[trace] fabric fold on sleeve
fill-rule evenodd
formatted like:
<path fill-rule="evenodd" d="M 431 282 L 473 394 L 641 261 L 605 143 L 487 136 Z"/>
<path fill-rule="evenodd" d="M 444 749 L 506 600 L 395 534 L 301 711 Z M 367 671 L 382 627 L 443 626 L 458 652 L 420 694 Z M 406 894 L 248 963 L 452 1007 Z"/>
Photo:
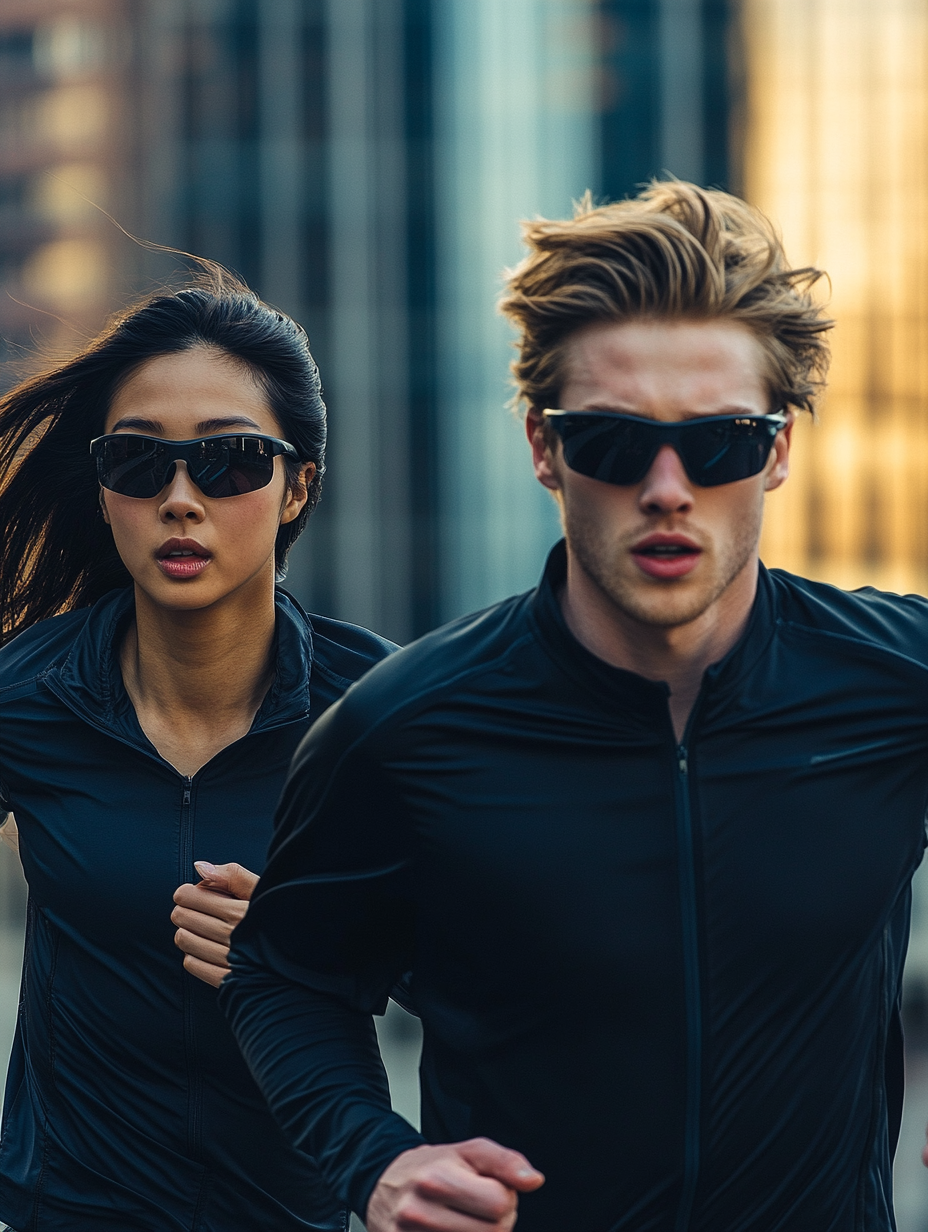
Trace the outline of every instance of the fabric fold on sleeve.
<path fill-rule="evenodd" d="M 335 1194 L 363 1219 L 373 1189 L 387 1165 L 403 1151 L 423 1144 L 424 1138 L 391 1108 L 390 1095 L 371 1015 L 348 1006 L 341 1000 L 278 974 L 266 943 L 258 945 L 264 953 L 257 963 L 249 957 L 250 946 L 238 947 L 231 972 L 220 988 L 220 999 L 250 1068 L 278 1123 L 296 1146 L 312 1157 Z"/>

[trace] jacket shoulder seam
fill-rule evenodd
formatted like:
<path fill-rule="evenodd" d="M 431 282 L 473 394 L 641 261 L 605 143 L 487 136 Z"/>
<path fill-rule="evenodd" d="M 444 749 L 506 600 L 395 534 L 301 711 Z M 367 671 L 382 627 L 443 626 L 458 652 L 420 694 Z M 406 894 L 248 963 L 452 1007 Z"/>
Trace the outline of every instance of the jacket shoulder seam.
<path fill-rule="evenodd" d="M 346 689 L 358 679 L 362 677 L 353 678 L 340 675 L 319 659 L 313 658 L 311 665 L 312 669 L 322 676 L 331 683 Z M 379 659 L 370 665 L 370 667 L 374 666 Z"/>
<path fill-rule="evenodd" d="M 34 685 L 39 685 L 43 683 L 45 679 L 53 669 L 53 666 L 49 666 L 34 674 L 14 681 L 7 684 L 0 684 L 0 701 L 3 701 L 7 696 L 15 691 Z"/>
<path fill-rule="evenodd" d="M 797 621 L 780 618 L 777 623 L 783 628 L 814 638 L 819 638 L 848 644 L 870 652 L 877 656 L 892 659 L 918 668 L 928 673 L 928 663 L 869 637 L 849 634 L 822 628 Z"/>
<path fill-rule="evenodd" d="M 469 667 L 450 677 L 442 680 L 401 701 L 368 724 L 364 728 L 341 754 L 329 777 L 330 783 L 340 772 L 344 761 L 385 724 L 393 720 L 404 711 L 415 709 L 416 706 L 433 698 L 445 688 L 449 688 L 463 680 L 495 669 L 518 649 L 534 639 L 533 632 L 528 632 L 507 647 L 505 651 L 494 659 Z"/>
<path fill-rule="evenodd" d="M 414 707 L 428 698 L 433 697 L 443 689 L 468 678 L 493 669 L 503 662 L 518 648 L 533 640 L 535 635 L 530 631 L 505 648 L 505 652 L 494 659 L 463 670 L 455 675 L 400 702 L 364 728 L 340 754 L 327 775 L 318 800 L 310 816 L 322 809 L 346 765 L 357 751 L 384 725 L 403 711 Z"/>

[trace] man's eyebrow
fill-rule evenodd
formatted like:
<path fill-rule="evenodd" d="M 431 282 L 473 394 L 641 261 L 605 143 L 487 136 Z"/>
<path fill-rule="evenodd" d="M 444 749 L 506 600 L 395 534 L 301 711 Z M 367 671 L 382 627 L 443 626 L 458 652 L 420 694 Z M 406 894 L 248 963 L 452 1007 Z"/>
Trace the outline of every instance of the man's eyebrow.
<path fill-rule="evenodd" d="M 754 417 L 768 412 L 739 405 L 726 405 L 721 408 L 708 411 L 698 411 L 684 410 L 681 415 L 682 420 L 699 419 L 714 416 L 747 416 Z M 597 402 L 593 405 L 583 407 L 581 411 L 601 413 L 609 413 L 629 415 L 639 418 L 654 418 L 653 416 L 627 405 L 617 405 Z"/>

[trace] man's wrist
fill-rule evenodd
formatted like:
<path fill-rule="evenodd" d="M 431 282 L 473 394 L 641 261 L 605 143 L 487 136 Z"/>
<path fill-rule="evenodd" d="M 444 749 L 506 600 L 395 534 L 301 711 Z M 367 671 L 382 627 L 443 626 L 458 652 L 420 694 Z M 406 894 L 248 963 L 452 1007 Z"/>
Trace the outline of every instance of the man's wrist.
<path fill-rule="evenodd" d="M 391 1139 L 383 1144 L 383 1149 L 372 1153 L 355 1171 L 349 1184 L 348 1205 L 362 1221 L 366 1220 L 368 1207 L 372 1196 L 380 1180 L 395 1159 L 409 1150 L 426 1144 L 425 1138 L 395 1112 L 392 1117 L 398 1124 L 395 1128 L 397 1132 L 393 1135 L 394 1126 L 390 1125 Z"/>

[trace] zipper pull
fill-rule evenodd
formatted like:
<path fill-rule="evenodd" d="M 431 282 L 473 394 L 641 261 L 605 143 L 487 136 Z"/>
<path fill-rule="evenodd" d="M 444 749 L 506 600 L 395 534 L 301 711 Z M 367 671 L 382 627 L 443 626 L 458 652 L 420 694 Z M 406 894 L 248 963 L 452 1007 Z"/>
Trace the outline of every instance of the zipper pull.
<path fill-rule="evenodd" d="M 185 777 L 184 781 L 183 802 L 183 806 L 189 806 L 191 801 L 191 791 L 192 779 L 189 777 Z"/>
<path fill-rule="evenodd" d="M 685 776 L 688 772 L 688 766 L 687 751 L 684 745 L 680 745 L 678 748 L 678 765 L 680 773 Z"/>

